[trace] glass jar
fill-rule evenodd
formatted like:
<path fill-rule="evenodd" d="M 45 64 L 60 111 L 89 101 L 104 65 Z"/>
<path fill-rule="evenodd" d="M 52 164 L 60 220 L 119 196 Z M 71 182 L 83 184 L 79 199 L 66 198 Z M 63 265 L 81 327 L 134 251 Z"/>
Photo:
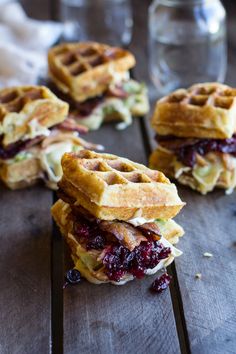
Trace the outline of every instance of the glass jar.
<path fill-rule="evenodd" d="M 226 24 L 226 14 L 224 8 L 219 0 L 154 0 L 149 8 L 149 66 L 151 78 L 158 91 L 159 94 L 166 94 L 177 88 L 183 87 L 187 87 L 195 83 L 216 81 L 220 82 L 224 82 L 227 66 Z"/>
<path fill-rule="evenodd" d="M 64 24 L 64 39 L 71 41 L 93 40 L 113 45 L 128 45 L 131 40 L 133 21 L 130 0 L 61 0 L 61 10 L 60 8 L 61 19 Z"/>

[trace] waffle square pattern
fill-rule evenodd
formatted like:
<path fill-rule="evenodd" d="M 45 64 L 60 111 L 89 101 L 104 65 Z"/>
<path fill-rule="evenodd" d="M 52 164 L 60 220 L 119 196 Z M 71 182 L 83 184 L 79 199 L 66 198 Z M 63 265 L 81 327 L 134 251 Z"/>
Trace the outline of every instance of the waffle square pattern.
<path fill-rule="evenodd" d="M 56 85 L 61 91 L 70 95 L 75 101 L 82 102 L 89 98 L 102 94 L 108 87 L 110 83 L 114 80 L 114 76 L 124 73 L 135 65 L 135 60 L 133 55 L 129 52 L 121 48 L 111 47 L 107 45 L 94 42 L 82 42 L 80 43 L 66 43 L 53 47 L 48 54 L 49 74 Z"/>
<path fill-rule="evenodd" d="M 43 86 L 20 86 L 0 90 L 0 135 L 3 135 L 2 142 L 3 146 L 7 146 L 20 140 L 24 140 L 31 139 L 39 135 L 48 135 L 49 133 L 48 128 L 63 121 L 67 115 L 68 111 L 68 104 L 60 100 L 47 88 Z"/>
<path fill-rule="evenodd" d="M 154 114 L 152 120 L 152 127 L 161 135 L 172 135 L 182 137 L 211 138 L 230 138 L 236 131 L 236 89 L 219 83 L 206 83 L 194 85 L 188 89 L 180 89 L 163 98 L 157 102 Z"/>
<path fill-rule="evenodd" d="M 59 182 L 59 187 L 77 203 L 89 210 L 98 217 L 100 208 L 108 209 L 110 215 L 114 220 L 114 213 L 122 218 L 136 217 L 141 216 L 146 217 L 149 215 L 153 217 L 164 217 L 169 218 L 174 217 L 184 204 L 178 196 L 176 188 L 161 172 L 150 169 L 142 165 L 114 155 L 97 153 L 87 150 L 83 150 L 77 154 L 67 153 L 62 158 L 63 177 L 61 182 Z"/>

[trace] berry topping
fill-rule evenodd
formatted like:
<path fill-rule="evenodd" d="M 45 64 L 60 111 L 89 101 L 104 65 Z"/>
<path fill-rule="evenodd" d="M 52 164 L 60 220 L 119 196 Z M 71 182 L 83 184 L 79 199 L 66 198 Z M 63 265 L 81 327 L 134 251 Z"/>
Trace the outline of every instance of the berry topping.
<path fill-rule="evenodd" d="M 90 237 L 91 240 L 87 243 L 87 249 L 95 249 L 100 250 L 98 249 L 103 249 L 105 245 L 105 238 L 101 235 L 96 235 L 98 236 L 94 236 L 94 238 L 92 238 Z"/>
<path fill-rule="evenodd" d="M 153 282 L 151 286 L 151 290 L 155 292 L 160 293 L 166 289 L 167 289 L 170 283 L 171 279 L 171 277 L 166 273 L 164 273 Z"/>
<path fill-rule="evenodd" d="M 119 281 L 125 273 L 129 273 L 138 278 L 142 278 L 144 276 L 147 269 L 152 269 L 157 266 L 160 260 L 167 258 L 171 252 L 170 248 L 164 246 L 158 241 L 146 241 L 148 242 L 143 242 L 132 251 L 130 251 L 125 247 L 121 245 L 116 245 L 108 247 L 105 255 L 103 259 L 103 263 L 105 267 L 105 271 L 109 279 L 115 281 Z"/>
<path fill-rule="evenodd" d="M 111 281 L 119 282 L 125 274 L 130 274 L 137 278 L 142 278 L 145 274 L 147 270 L 155 268 L 161 260 L 168 258 L 171 252 L 170 248 L 165 246 L 159 241 L 160 235 L 159 229 L 153 223 L 145 224 L 138 230 L 134 227 L 124 222 L 105 222 L 88 215 L 82 209 L 73 211 L 74 221 L 74 234 L 80 244 L 87 250 L 102 250 L 101 257 L 106 275 Z M 138 239 L 138 244 L 136 247 L 128 248 L 129 244 L 126 239 L 130 237 Z M 146 234 L 150 232 L 148 239 L 142 235 L 141 229 Z M 142 236 L 141 242 L 140 235 Z"/>
<path fill-rule="evenodd" d="M 66 280 L 71 284 L 76 284 L 80 282 L 81 280 L 81 276 L 80 272 L 76 269 L 73 269 L 69 270 L 66 274 Z"/>
<path fill-rule="evenodd" d="M 190 139 L 178 138 L 170 136 L 162 137 L 160 136 L 156 136 L 156 140 L 162 145 L 174 151 L 178 157 L 181 162 L 187 166 L 193 167 L 196 162 L 196 154 L 203 156 L 210 152 L 214 152 L 227 153 L 236 156 L 236 133 L 231 138 L 225 139 Z"/>
<path fill-rule="evenodd" d="M 80 218 L 80 220 L 75 222 L 74 225 L 74 232 L 76 236 L 79 240 L 82 243 L 86 244 L 86 248 L 87 250 L 94 249 L 100 250 L 104 248 L 105 246 L 106 241 L 105 237 L 99 229 L 97 223 L 95 222 L 88 222 L 87 220 Z"/>
<path fill-rule="evenodd" d="M 38 137 L 31 139 L 30 139 L 23 141 L 20 140 L 16 142 L 11 144 L 4 148 L 2 145 L 2 143 L 0 140 L 0 159 L 4 159 L 3 160 L 12 158 L 16 155 L 23 150 L 25 150 L 36 144 L 37 144 L 42 140 L 42 136 L 38 136 Z"/>

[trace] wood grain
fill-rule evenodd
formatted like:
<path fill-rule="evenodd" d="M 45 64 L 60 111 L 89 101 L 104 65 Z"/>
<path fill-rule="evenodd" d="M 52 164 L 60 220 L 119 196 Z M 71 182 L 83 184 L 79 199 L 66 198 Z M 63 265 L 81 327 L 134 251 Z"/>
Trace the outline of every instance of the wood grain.
<path fill-rule="evenodd" d="M 187 203 L 185 210 L 178 218 L 181 223 L 184 227 L 186 232 L 186 236 L 181 242 L 181 248 L 184 252 L 183 256 L 176 262 L 176 268 L 183 302 L 184 314 L 186 320 L 190 344 L 192 353 L 207 353 L 212 354 L 231 353 L 235 353 L 236 343 L 236 320 L 234 315 L 236 310 L 236 285 L 235 281 L 236 277 L 236 249 L 234 243 L 236 240 L 236 216 L 235 193 L 230 196 L 226 196 L 222 191 L 216 191 L 204 197 L 188 190 L 184 188 L 179 188 L 181 196 Z M 207 258 L 202 255 L 207 251 L 213 254 L 213 258 Z M 194 278 L 196 273 L 202 273 L 202 280 Z"/>
<path fill-rule="evenodd" d="M 49 208 L 51 203 L 51 193 L 43 188 L 39 187 L 32 189 L 12 192 L 4 189 L 1 185 L 0 194 L 1 209 L 0 212 L 0 223 L 1 227 L 0 232 L 1 245 L 0 252 L 0 276 L 1 282 L 0 301 L 1 305 L 0 318 L 0 353 L 4 354 L 17 353 L 48 353 L 50 348 L 50 321 L 51 317 L 50 308 L 50 241 L 51 221 Z"/>
<path fill-rule="evenodd" d="M 225 195 L 223 191 L 215 191 L 204 197 L 181 186 L 180 191 L 183 199 L 187 202 L 187 206 L 179 218 L 186 231 L 186 236 L 180 244 L 185 254 L 176 262 L 176 267 L 183 303 L 184 315 L 186 320 L 190 344 L 192 353 L 211 354 L 230 354 L 235 353 L 236 343 L 236 320 L 234 315 L 236 311 L 236 249 L 235 245 L 236 239 L 236 192 L 229 196 Z M 235 5 L 228 13 L 229 62 L 226 83 L 236 87 L 235 70 L 236 66 L 235 51 L 235 25 L 234 20 L 236 12 Z M 213 258 L 206 258 L 202 255 L 205 251 L 213 254 Z M 194 275 L 198 272 L 202 273 L 202 280 L 196 280 Z"/>
<path fill-rule="evenodd" d="M 179 186 L 180 195 L 188 204 L 177 219 L 185 227 L 186 235 L 178 245 L 184 252 L 171 269 L 174 277 L 171 288 L 171 294 L 167 291 L 159 296 L 154 296 L 147 290 L 154 277 L 149 277 L 141 282 L 137 280 L 121 287 L 109 285 L 96 286 L 84 281 L 78 286 L 66 288 L 63 295 L 59 287 L 62 280 L 62 267 L 55 262 L 60 261 L 62 244 L 57 237 L 53 244 L 53 270 L 54 312 L 58 309 L 60 314 L 64 313 L 64 322 L 62 317 L 53 315 L 53 325 L 54 340 L 61 335 L 64 324 L 64 353 L 70 353 L 141 353 L 186 353 L 190 349 L 193 354 L 235 354 L 236 342 L 236 322 L 235 318 L 236 306 L 236 246 L 236 214 L 235 193 L 226 197 L 222 191 L 216 191 L 204 197 L 186 188 Z M 0 271 L 2 288 L 0 294 L 1 309 L 0 316 L 0 353 L 49 353 L 51 349 L 51 269 L 50 264 L 51 248 L 51 221 L 49 209 L 52 202 L 52 193 L 41 186 L 11 193 L 0 186 L 0 229 L 2 245 L 0 252 Z M 104 144 L 107 151 L 121 155 L 142 163 L 147 163 L 147 148 L 154 145 L 148 118 L 144 120 L 135 120 L 134 124 L 125 131 L 116 131 L 113 125 L 105 125 L 100 131 L 91 133 L 87 136 L 88 140 Z M 137 65 L 134 71 L 135 77 L 149 83 L 152 106 L 157 96 L 156 90 L 150 83 L 148 72 L 147 29 L 147 10 L 150 0 L 131 0 L 135 21 L 133 40 L 130 47 L 137 57 Z M 225 1 L 228 11 L 229 64 L 226 83 L 236 86 L 235 69 L 236 65 L 235 52 L 236 48 L 235 25 L 236 5 L 229 1 Z M 39 0 L 35 1 L 21 0 L 29 16 L 41 19 L 57 18 L 59 1 Z M 59 343 L 52 343 L 52 348 L 56 354 L 62 351 L 63 338 L 59 338 Z M 65 270 L 72 266 L 67 249 L 65 249 Z M 203 252 L 213 253 L 213 258 L 204 258 Z M 201 281 L 194 278 L 197 272 L 203 273 Z"/>
<path fill-rule="evenodd" d="M 0 237 L 1 241 L 0 256 L 0 272 L 1 284 L 0 301 L 1 305 L 0 318 L 0 354 L 15 354 L 49 353 L 51 349 L 51 258 L 51 229 L 52 221 L 50 215 L 50 206 L 52 202 L 52 192 L 41 186 L 19 191 L 7 191 L 1 184 L 0 189 Z M 31 1 L 24 0 L 23 4 L 27 13 L 38 18 L 49 18 L 48 1 L 34 1 L 34 7 Z"/>
<path fill-rule="evenodd" d="M 178 186 L 182 199 L 188 203 L 176 220 L 185 228 L 186 234 L 178 245 L 184 252 L 183 256 L 176 260 L 175 267 L 177 274 L 177 285 L 180 290 L 180 294 L 174 292 L 178 297 L 178 309 L 184 311 L 176 314 L 177 326 L 181 320 L 185 331 L 185 326 L 188 333 L 184 333 L 187 351 L 189 345 L 192 353 L 211 354 L 235 353 L 236 343 L 236 321 L 234 316 L 236 305 L 236 284 L 235 280 L 236 266 L 235 256 L 236 252 L 235 244 L 236 238 L 236 216 L 235 192 L 230 196 L 226 196 L 223 191 L 216 191 L 204 197 L 186 188 Z M 143 9 L 136 10 L 139 24 L 139 44 L 134 43 L 132 48 L 138 56 L 137 68 L 134 72 L 136 77 L 145 78 L 149 84 L 152 107 L 158 96 L 150 82 L 147 63 L 148 55 L 147 45 L 145 45 L 147 36 L 144 17 L 148 15 L 143 3 Z M 236 65 L 235 54 L 236 47 L 235 36 L 235 20 L 236 7 L 227 1 L 228 17 L 229 62 L 226 83 L 236 87 L 235 69 Z M 146 120 L 146 130 L 150 145 L 154 150 L 155 144 L 153 139 L 154 133 L 150 127 L 148 120 Z M 213 254 L 213 258 L 206 258 L 202 255 L 205 251 Z M 196 280 L 195 275 L 198 272 L 202 273 L 202 280 Z"/>

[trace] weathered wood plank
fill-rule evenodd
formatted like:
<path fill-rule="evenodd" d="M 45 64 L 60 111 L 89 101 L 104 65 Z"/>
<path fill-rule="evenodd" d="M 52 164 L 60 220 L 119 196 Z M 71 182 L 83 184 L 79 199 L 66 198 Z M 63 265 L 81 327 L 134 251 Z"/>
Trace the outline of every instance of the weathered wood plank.
<path fill-rule="evenodd" d="M 1 243 L 0 256 L 1 264 L 0 269 L 1 285 L 0 300 L 1 304 L 0 321 L 0 352 L 4 354 L 17 353 L 48 353 L 52 350 L 50 346 L 51 336 L 51 272 L 50 268 L 51 238 L 51 226 L 50 207 L 52 203 L 52 192 L 41 186 L 19 191 L 9 191 L 0 185 L 0 225 Z M 31 16 L 39 18 L 49 18 L 48 1 L 34 1 L 33 6 L 31 1 L 24 0 L 22 3 L 27 13 Z"/>
<path fill-rule="evenodd" d="M 1 205 L 0 210 L 0 229 L 1 239 L 0 258 L 1 262 L 0 271 L 1 284 L 0 301 L 1 305 L 0 318 L 0 352 L 4 354 L 11 353 L 49 353 L 50 349 L 50 244 L 51 219 L 50 216 L 51 192 L 40 187 L 36 187 L 28 190 L 16 191 L 11 191 L 4 189 L 1 185 L 0 196 Z"/>
<path fill-rule="evenodd" d="M 181 242 L 181 248 L 184 252 L 183 256 L 176 263 L 176 267 L 183 303 L 184 313 L 187 325 L 191 349 L 192 353 L 207 353 L 211 354 L 230 353 L 235 353 L 236 343 L 236 320 L 234 314 L 236 310 L 236 284 L 234 280 L 236 277 L 236 265 L 235 258 L 236 250 L 232 243 L 236 241 L 235 193 L 230 196 L 224 195 L 223 191 L 216 191 L 210 194 L 205 197 L 189 191 L 184 188 L 179 188 L 183 198 L 187 203 L 185 210 L 178 218 L 184 227 L 186 232 L 186 236 Z M 207 258 L 202 255 L 207 251 L 213 254 L 213 258 Z M 202 280 L 195 279 L 195 273 L 202 273 Z"/>
<path fill-rule="evenodd" d="M 236 240 L 235 199 L 235 194 L 226 197 L 222 191 L 216 191 L 204 197 L 186 188 L 179 186 L 180 194 L 187 204 L 183 211 L 176 219 L 184 226 L 186 234 L 178 246 L 185 252 L 175 263 L 181 295 L 179 303 L 183 302 L 184 317 L 180 317 L 187 328 L 187 341 L 189 340 L 191 352 L 209 354 L 235 353 L 236 343 L 236 321 L 234 316 L 236 305 L 236 300 L 235 296 L 236 290 L 235 276 L 236 268 L 234 244 Z M 146 44 L 145 22 L 142 18 L 147 12 L 139 10 L 139 44 L 133 43 L 133 49 L 141 57 L 134 75 L 149 81 L 147 62 L 148 56 Z M 234 18 L 236 10 L 235 4 L 227 2 L 228 15 L 229 63 L 226 83 L 236 86 L 235 74 L 235 43 Z M 153 139 L 154 133 L 150 128 L 148 120 L 145 121 L 150 144 L 154 149 L 155 143 Z M 150 84 L 150 91 L 153 105 L 157 94 Z M 204 251 L 213 253 L 213 258 L 209 259 L 203 256 Z M 202 280 L 196 280 L 194 275 L 198 272 L 202 273 Z"/>
<path fill-rule="evenodd" d="M 223 191 L 215 191 L 204 197 L 190 191 L 185 188 L 181 188 L 181 194 L 187 203 L 185 210 L 179 217 L 186 230 L 186 236 L 181 243 L 181 247 L 184 251 L 184 255 L 177 261 L 176 268 L 182 295 L 184 311 L 192 353 L 213 354 L 227 354 L 235 353 L 236 343 L 236 320 L 234 314 L 236 310 L 236 263 L 235 259 L 236 251 L 235 245 L 236 239 L 236 205 L 235 200 L 236 192 L 229 196 L 225 195 Z M 236 87 L 236 79 L 235 74 L 236 62 L 234 53 L 235 49 L 235 33 L 233 20 L 236 13 L 236 4 L 228 13 L 229 17 L 228 26 L 229 52 L 229 63 L 226 83 Z M 203 252 L 209 252 L 214 255 L 211 259 L 203 257 Z M 198 272 L 202 273 L 202 280 L 196 280 L 194 275 Z"/>

